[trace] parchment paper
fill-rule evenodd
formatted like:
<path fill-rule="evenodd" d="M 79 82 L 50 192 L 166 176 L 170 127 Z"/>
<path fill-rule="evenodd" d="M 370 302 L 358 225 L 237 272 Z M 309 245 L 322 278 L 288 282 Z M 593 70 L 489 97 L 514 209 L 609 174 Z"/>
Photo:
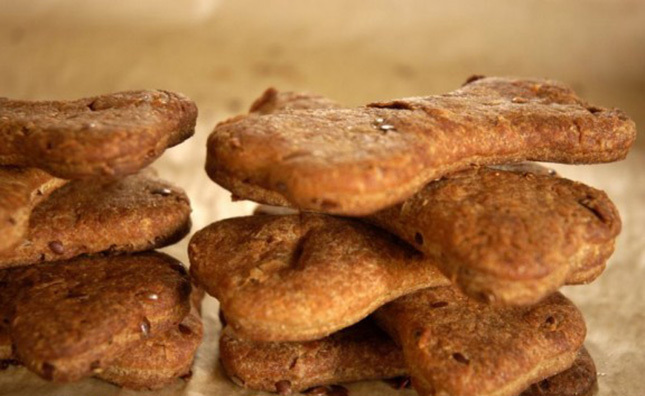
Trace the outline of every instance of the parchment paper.
<path fill-rule="evenodd" d="M 104 21 L 95 9 L 88 20 L 73 0 L 40 1 L 37 10 L 20 8 L 26 2 L 1 1 L 0 24 L 0 96 L 32 99 L 69 98 L 128 89 L 162 88 L 184 92 L 198 103 L 200 111 L 196 137 L 167 152 L 155 165 L 160 175 L 186 189 L 192 201 L 194 231 L 218 219 L 250 213 L 255 204 L 246 202 L 230 203 L 229 194 L 212 183 L 203 172 L 206 137 L 216 122 L 243 111 L 267 87 L 320 92 L 351 106 L 378 99 L 444 92 L 458 86 L 472 73 L 547 76 L 567 81 L 593 103 L 624 108 L 640 125 L 645 125 L 645 50 L 645 3 L 634 0 L 600 0 L 559 2 L 496 0 L 492 1 L 462 0 L 452 2 L 329 0 L 324 2 L 276 0 L 266 1 L 241 0 L 223 1 L 217 8 L 205 1 L 184 2 L 185 7 L 201 7 L 202 14 L 191 8 L 179 14 L 173 0 L 157 0 L 157 8 L 173 3 L 166 13 L 156 10 L 142 27 L 133 17 L 120 18 L 128 9 L 106 12 Z M 588 324 L 587 346 L 595 360 L 599 371 L 599 396 L 642 396 L 645 392 L 645 204 L 645 145 L 637 145 L 626 161 L 605 165 L 583 166 L 554 166 L 562 175 L 606 190 L 621 212 L 624 227 L 606 272 L 593 284 L 563 289 L 582 309 Z M 225 379 L 217 363 L 217 301 L 208 297 L 204 307 L 206 335 L 195 362 L 193 379 L 157 392 L 132 392 L 92 379 L 65 385 L 51 384 L 19 367 L 0 372 L 0 396 L 161 395 L 203 396 L 210 395 L 260 395 L 256 392 L 242 390 Z M 394 391 L 381 381 L 348 385 L 351 396 L 414 395 L 413 391 Z M 165 250 L 186 262 L 186 240 Z M 114 2 L 121 8 L 132 2 Z"/>

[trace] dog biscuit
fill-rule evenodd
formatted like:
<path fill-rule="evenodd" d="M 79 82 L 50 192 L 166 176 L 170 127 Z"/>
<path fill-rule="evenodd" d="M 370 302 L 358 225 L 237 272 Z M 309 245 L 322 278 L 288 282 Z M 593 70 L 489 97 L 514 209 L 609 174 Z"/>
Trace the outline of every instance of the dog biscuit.
<path fill-rule="evenodd" d="M 625 157 L 635 138 L 635 124 L 621 110 L 596 107 L 580 99 L 572 90 L 558 82 L 538 79 L 482 78 L 474 79 L 461 88 L 448 94 L 380 102 L 353 109 L 331 107 L 315 108 L 316 100 L 308 107 L 290 109 L 284 105 L 276 106 L 276 113 L 262 114 L 273 109 L 262 98 L 252 114 L 232 118 L 217 125 L 209 138 L 206 169 L 211 178 L 240 198 L 275 205 L 289 204 L 300 209 L 348 215 L 366 215 L 405 200 L 430 181 L 473 164 L 484 165 L 532 160 L 571 163 L 594 163 L 616 161 Z"/>
<path fill-rule="evenodd" d="M 517 395 L 532 384 L 559 373 L 571 367 L 586 335 L 586 328 L 582 315 L 573 304 L 560 293 L 555 293 L 535 305 L 526 307 L 511 307 L 482 304 L 465 296 L 452 287 L 437 287 L 423 290 L 400 298 L 375 311 L 376 322 L 402 346 L 405 361 L 410 373 L 413 385 L 420 395 L 483 396 L 487 395 L 504 396 Z"/>
<path fill-rule="evenodd" d="M 176 242 L 188 233 L 190 226 L 190 204 L 187 196 L 182 190 L 154 177 L 147 171 L 117 180 L 103 180 L 97 179 L 72 181 L 54 193 L 32 211 L 27 235 L 17 247 L 0 252 L 0 268 L 31 264 L 46 261 L 66 260 L 79 255 L 105 252 L 113 254 L 148 250 L 162 247 Z"/>
<path fill-rule="evenodd" d="M 258 342 L 241 339 L 229 328 L 225 326 L 220 339 L 220 361 L 228 376 L 236 383 L 246 388 L 271 392 L 299 392 L 312 387 L 364 380 L 390 378 L 404 375 L 407 371 L 403 362 L 402 352 L 393 341 L 368 319 L 319 340 L 300 342 Z"/>
<path fill-rule="evenodd" d="M 450 284 L 430 260 L 399 239 L 372 226 L 357 221 L 316 214 L 303 213 L 298 215 L 277 216 L 250 216 L 223 220 L 212 224 L 194 235 L 189 244 L 190 270 L 194 280 L 219 301 L 229 324 L 240 336 L 257 341 L 303 341 L 321 338 L 359 321 L 381 305 L 402 295 L 427 287 Z"/>
<path fill-rule="evenodd" d="M 178 378 L 190 376 L 191 368 L 197 348 L 201 342 L 203 334 L 203 327 L 199 315 L 194 311 L 183 319 L 181 323 L 162 334 L 148 339 L 135 346 L 120 358 L 103 370 L 97 373 L 96 377 L 123 387 L 138 390 L 153 390 L 162 388 L 169 385 Z"/>
<path fill-rule="evenodd" d="M 65 262 L 40 264 L 32 266 L 0 270 L 0 294 L 4 311 L 9 311 L 9 332 L 18 360 L 31 370 L 46 379 L 61 382 L 74 381 L 107 367 L 117 359 L 123 351 L 150 337 L 162 334 L 180 322 L 188 313 L 191 288 L 186 271 L 182 265 L 169 256 L 154 251 L 130 256 L 79 258 Z"/>
<path fill-rule="evenodd" d="M 546 169 L 536 172 L 525 165 L 517 167 L 508 165 L 498 170 L 484 167 L 454 173 L 428 184 L 419 192 L 404 202 L 370 215 L 368 220 L 393 233 L 414 246 L 428 256 L 434 258 L 442 272 L 471 297 L 485 301 L 519 305 L 533 304 L 566 284 L 590 283 L 604 270 L 607 259 L 613 253 L 615 239 L 620 231 L 621 223 L 617 209 L 605 193 L 582 184 L 548 174 Z"/>
<path fill-rule="evenodd" d="M 165 91 L 156 90 L 123 92 L 69 101 L 29 101 L 0 98 L 0 140 L 4 143 L 0 147 L 0 165 L 14 165 L 40 168 L 55 176 L 66 179 L 77 179 L 101 176 L 121 176 L 134 173 L 148 165 L 168 148 L 178 144 L 193 135 L 198 111 L 194 103 L 182 95 Z"/>

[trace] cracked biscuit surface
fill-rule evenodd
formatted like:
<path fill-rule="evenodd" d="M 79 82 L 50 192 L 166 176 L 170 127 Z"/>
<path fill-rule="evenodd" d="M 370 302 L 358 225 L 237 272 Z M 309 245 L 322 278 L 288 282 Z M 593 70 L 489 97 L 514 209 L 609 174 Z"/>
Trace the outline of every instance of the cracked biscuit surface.
<path fill-rule="evenodd" d="M 319 214 L 303 213 L 298 215 L 274 216 L 252 216 L 228 219 L 214 223 L 196 233 L 189 243 L 190 270 L 195 281 L 218 300 L 230 326 L 241 336 L 258 341 L 302 341 L 320 338 L 359 321 L 383 304 L 400 296 L 422 288 L 450 284 L 437 268 L 433 260 L 425 258 L 410 246 L 397 238 L 373 226 L 349 219 L 343 219 Z"/>
<path fill-rule="evenodd" d="M 231 191 L 236 197 L 274 205 L 290 205 L 300 209 L 348 215 L 365 215 L 405 200 L 430 181 L 473 164 L 484 165 L 534 160 L 568 163 L 595 163 L 615 161 L 625 157 L 635 138 L 635 124 L 622 111 L 589 105 L 563 84 L 548 80 L 493 77 L 474 79 L 461 88 L 447 94 L 373 103 L 363 107 L 348 109 L 325 104 L 320 109 L 315 102 L 290 108 L 285 104 L 272 105 L 271 99 L 260 99 L 252 114 L 235 117 L 217 125 L 208 140 L 206 171 L 213 180 Z"/>
<path fill-rule="evenodd" d="M 0 165 L 11 165 L 40 168 L 55 176 L 66 179 L 81 179 L 102 176 L 116 177 L 134 173 L 148 165 L 162 154 L 167 148 L 178 144 L 193 135 L 197 114 L 197 107 L 191 100 L 180 94 L 159 90 L 122 92 L 68 101 L 31 101 L 0 98 L 0 139 L 3 143 L 0 147 Z"/>

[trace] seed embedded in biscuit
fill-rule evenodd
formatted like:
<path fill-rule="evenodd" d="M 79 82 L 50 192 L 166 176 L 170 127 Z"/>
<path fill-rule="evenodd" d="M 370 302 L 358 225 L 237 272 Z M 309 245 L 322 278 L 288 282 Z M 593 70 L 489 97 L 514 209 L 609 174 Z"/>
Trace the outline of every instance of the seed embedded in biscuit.
<path fill-rule="evenodd" d="M 183 324 L 180 323 L 178 326 L 179 332 L 185 335 L 189 335 L 192 334 L 192 330 L 187 326 Z"/>
<path fill-rule="evenodd" d="M 150 331 L 150 327 L 151 325 L 149 321 L 146 317 L 144 317 L 142 323 L 140 324 L 140 328 L 142 333 L 144 337 L 149 337 Z"/>
<path fill-rule="evenodd" d="M 452 354 L 452 358 L 458 362 L 463 364 L 468 365 L 470 361 L 469 360 L 468 358 L 461 353 L 457 352 Z"/>
<path fill-rule="evenodd" d="M 157 301 L 159 298 L 158 294 L 154 293 L 148 293 L 146 297 L 148 300 Z"/>
<path fill-rule="evenodd" d="M 152 190 L 152 194 L 164 196 L 167 196 L 172 194 L 172 190 L 168 188 L 158 188 L 160 189 L 156 189 Z"/>
<path fill-rule="evenodd" d="M 277 382 L 276 382 L 275 386 L 276 388 L 276 392 L 281 395 L 288 395 L 292 393 L 291 384 L 291 382 L 287 380 L 282 380 Z"/>
<path fill-rule="evenodd" d="M 101 365 L 99 360 L 95 360 L 90 364 L 90 368 L 93 373 L 99 373 L 103 371 L 104 370 L 100 367 Z"/>
<path fill-rule="evenodd" d="M 64 246 L 61 241 L 57 240 L 53 241 L 51 241 L 48 245 L 51 251 L 59 255 L 64 253 Z"/>
<path fill-rule="evenodd" d="M 89 296 L 85 293 L 79 291 L 71 290 L 67 293 L 67 298 L 74 299 L 85 300 L 89 298 Z"/>

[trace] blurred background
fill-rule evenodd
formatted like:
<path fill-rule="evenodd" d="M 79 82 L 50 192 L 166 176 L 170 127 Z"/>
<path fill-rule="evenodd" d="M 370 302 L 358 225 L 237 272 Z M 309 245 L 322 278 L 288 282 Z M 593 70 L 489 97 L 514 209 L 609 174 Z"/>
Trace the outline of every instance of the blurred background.
<path fill-rule="evenodd" d="M 591 103 L 624 109 L 640 126 L 645 125 L 645 1 L 641 0 L 455 0 L 451 1 L 273 0 L 93 0 L 0 0 L 0 96 L 25 99 L 70 99 L 122 90 L 158 88 L 182 92 L 196 101 L 200 111 L 196 136 L 165 154 L 155 165 L 161 175 L 186 189 L 193 203 L 194 231 L 219 218 L 250 213 L 253 203 L 230 203 L 229 194 L 210 182 L 203 171 L 206 137 L 218 121 L 247 110 L 249 105 L 267 87 L 318 92 L 351 106 L 397 97 L 442 93 L 460 86 L 471 74 L 548 77 L 566 82 Z M 642 137 L 626 162 L 588 167 L 555 166 L 561 174 L 607 190 L 622 211 L 624 228 L 609 269 L 596 283 L 567 292 L 584 310 L 589 330 L 588 346 L 600 369 L 600 395 L 639 395 L 645 392 L 641 374 L 644 369 L 645 293 L 636 280 L 645 278 L 645 214 L 641 204 L 645 196 L 644 159 L 645 141 Z M 168 250 L 185 260 L 185 242 Z M 194 386 L 186 394 L 201 395 L 204 389 Z"/>

